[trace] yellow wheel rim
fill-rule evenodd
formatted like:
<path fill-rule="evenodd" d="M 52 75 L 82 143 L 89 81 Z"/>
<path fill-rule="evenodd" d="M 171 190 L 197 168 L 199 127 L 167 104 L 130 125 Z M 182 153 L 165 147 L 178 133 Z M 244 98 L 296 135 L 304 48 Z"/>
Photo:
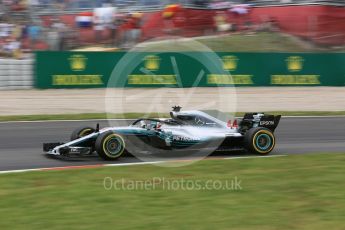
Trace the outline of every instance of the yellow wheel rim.
<path fill-rule="evenodd" d="M 103 142 L 103 151 L 108 157 L 112 158 L 116 158 L 122 155 L 125 149 L 125 144 L 124 139 L 119 135 L 115 134 L 111 134 L 105 138 Z"/>
<path fill-rule="evenodd" d="M 274 136 L 270 131 L 266 130 L 261 130 L 255 134 L 252 141 L 252 144 L 255 150 L 256 151 L 261 154 L 266 154 L 270 152 L 274 148 L 275 144 L 275 138 Z M 272 142 L 271 147 L 266 150 L 262 150 L 257 147 L 256 140 L 258 136 L 263 135 L 261 134 L 265 134 L 267 135 L 271 138 Z"/>
<path fill-rule="evenodd" d="M 79 137 L 83 137 L 89 134 L 88 132 L 92 132 L 92 129 L 86 129 L 82 130 L 79 134 Z"/>

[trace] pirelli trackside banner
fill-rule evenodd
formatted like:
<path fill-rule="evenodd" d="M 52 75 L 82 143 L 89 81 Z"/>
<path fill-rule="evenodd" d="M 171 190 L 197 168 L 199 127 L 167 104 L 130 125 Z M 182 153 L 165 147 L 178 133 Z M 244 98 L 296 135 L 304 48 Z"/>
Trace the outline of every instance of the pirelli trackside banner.
<path fill-rule="evenodd" d="M 37 52 L 35 64 L 35 83 L 37 88 L 45 89 L 50 88 L 91 88 L 114 87 L 211 87 L 218 86 L 223 87 L 234 86 L 345 86 L 345 54 L 341 53 L 326 54 L 322 53 L 215 53 L 188 52 L 182 53 L 148 53 L 100 52 Z"/>

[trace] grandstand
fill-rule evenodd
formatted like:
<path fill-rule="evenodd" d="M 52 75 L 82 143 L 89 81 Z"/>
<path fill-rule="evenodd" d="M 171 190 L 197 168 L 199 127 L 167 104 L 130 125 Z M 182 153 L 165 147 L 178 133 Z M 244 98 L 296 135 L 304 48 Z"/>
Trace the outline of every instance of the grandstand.
<path fill-rule="evenodd" d="M 113 33 L 108 25 L 104 26 L 104 31 L 101 32 L 103 40 L 98 40 L 95 35 L 95 27 L 79 28 L 76 24 L 76 18 L 81 14 L 92 13 L 95 8 L 107 6 L 116 7 L 118 15 L 122 14 L 121 19 L 116 26 L 118 40 L 117 45 L 128 38 L 132 30 L 136 30 L 139 38 L 134 39 L 138 42 L 168 34 L 190 37 L 216 34 L 217 28 L 217 23 L 214 18 L 220 13 L 227 18 L 222 20 L 229 25 L 229 32 L 247 31 L 249 27 L 254 31 L 266 24 L 274 25 L 280 32 L 287 33 L 311 41 L 315 44 L 327 46 L 343 46 L 345 42 L 345 1 L 341 0 L 242 0 L 222 1 L 200 0 L 99 0 L 92 1 L 86 0 L 48 0 L 14 1 L 9 0 L 1 2 L 0 15 L 3 21 L 18 24 L 25 29 L 39 27 L 40 35 L 33 45 L 30 38 L 23 32 L 24 36 L 20 38 L 22 48 L 27 51 L 34 50 L 50 49 L 51 37 L 58 36 L 64 36 L 63 42 L 68 45 L 57 45 L 62 49 L 69 49 L 92 45 L 97 43 L 108 44 Z M 162 12 L 166 6 L 172 3 L 181 5 L 182 9 L 173 17 L 168 20 L 162 19 Z M 144 13 L 140 20 L 140 26 L 133 25 L 133 20 L 126 14 L 138 12 Z M 243 13 L 232 11 L 231 7 L 240 4 L 248 5 L 248 10 Z M 215 3 L 226 3 L 222 9 L 213 9 L 211 5 Z M 58 27 L 64 31 L 56 35 L 53 30 Z"/>
<path fill-rule="evenodd" d="M 232 0 L 228 1 L 196 0 L 96 0 L 94 1 L 82 0 L 64 1 L 48 0 L 37 0 L 32 2 L 37 3 L 30 6 L 35 6 L 36 13 L 48 13 L 53 11 L 56 12 L 58 5 L 68 12 L 76 12 L 93 9 L 94 8 L 103 6 L 104 4 L 117 7 L 123 11 L 140 10 L 146 11 L 153 10 L 161 9 L 165 6 L 171 4 L 179 4 L 185 6 L 185 7 L 202 8 L 206 9 L 209 8 L 209 4 L 213 2 L 228 2 L 236 4 L 251 4 L 256 7 L 292 5 L 323 5 L 344 6 L 345 2 L 342 0 Z"/>

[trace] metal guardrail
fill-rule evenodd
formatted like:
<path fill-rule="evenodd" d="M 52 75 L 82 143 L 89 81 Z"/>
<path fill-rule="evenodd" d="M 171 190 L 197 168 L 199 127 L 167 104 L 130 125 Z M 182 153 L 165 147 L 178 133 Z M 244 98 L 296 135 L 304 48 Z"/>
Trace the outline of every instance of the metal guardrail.
<path fill-rule="evenodd" d="M 34 84 L 33 73 L 33 59 L 16 60 L 14 59 L 0 59 L 0 90 L 13 89 L 27 89 L 32 88 Z"/>

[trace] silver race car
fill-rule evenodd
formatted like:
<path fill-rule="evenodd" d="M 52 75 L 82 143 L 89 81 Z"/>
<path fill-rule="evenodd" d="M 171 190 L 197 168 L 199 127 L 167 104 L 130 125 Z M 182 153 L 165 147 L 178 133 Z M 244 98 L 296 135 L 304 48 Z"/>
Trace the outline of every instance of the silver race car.
<path fill-rule="evenodd" d="M 96 152 L 99 156 L 105 160 L 115 160 L 121 157 L 124 153 L 128 152 L 134 155 L 139 154 L 166 154 L 194 152 L 202 150 L 215 151 L 245 150 L 256 154 L 265 155 L 270 153 L 274 148 L 276 142 L 274 132 L 279 123 L 281 116 L 268 115 L 261 113 L 248 113 L 244 115 L 243 119 L 236 120 L 236 119 L 226 121 L 223 117 L 216 113 L 209 111 L 181 111 L 181 107 L 175 106 L 170 113 L 170 119 L 154 119 L 142 118 L 134 121 L 131 125 L 124 127 L 111 127 L 100 129 L 98 123 L 96 128 L 88 127 L 83 127 L 76 130 L 72 133 L 70 142 L 66 143 L 47 143 L 43 144 L 43 151 L 50 155 L 69 157 L 90 155 Z"/>

